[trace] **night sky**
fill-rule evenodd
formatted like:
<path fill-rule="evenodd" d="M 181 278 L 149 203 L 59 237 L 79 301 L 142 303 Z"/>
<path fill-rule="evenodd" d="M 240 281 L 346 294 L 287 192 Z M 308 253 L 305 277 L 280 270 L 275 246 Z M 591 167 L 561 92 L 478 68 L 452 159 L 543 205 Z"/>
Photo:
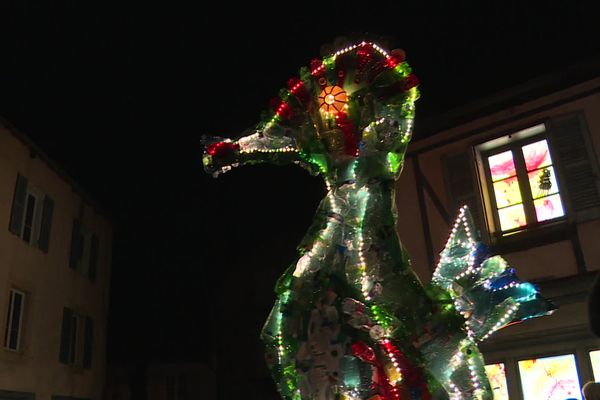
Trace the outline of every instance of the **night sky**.
<path fill-rule="evenodd" d="M 320 47 L 339 36 L 368 35 L 390 48 L 402 47 L 421 82 L 421 98 L 417 104 L 416 136 L 421 121 L 484 96 L 600 54 L 600 28 L 591 2 L 545 2 L 538 8 L 498 1 L 494 9 L 462 1 L 443 8 L 408 6 L 399 1 L 294 3 L 294 7 L 266 7 L 250 1 L 239 7 L 230 2 L 196 2 L 194 7 L 147 1 L 135 6 L 110 6 L 103 2 L 65 2 L 0 1 L 0 114 L 35 141 L 106 209 L 115 222 L 115 235 L 109 331 L 109 358 L 111 362 L 201 360 L 215 366 L 223 383 L 227 374 L 252 368 L 244 383 L 265 375 L 257 334 L 274 300 L 273 284 L 289 263 L 324 191 L 320 180 L 295 167 L 258 166 L 239 169 L 216 180 L 202 173 L 200 140 L 203 135 L 231 136 L 256 124 L 269 101 L 312 58 L 320 57 Z"/>

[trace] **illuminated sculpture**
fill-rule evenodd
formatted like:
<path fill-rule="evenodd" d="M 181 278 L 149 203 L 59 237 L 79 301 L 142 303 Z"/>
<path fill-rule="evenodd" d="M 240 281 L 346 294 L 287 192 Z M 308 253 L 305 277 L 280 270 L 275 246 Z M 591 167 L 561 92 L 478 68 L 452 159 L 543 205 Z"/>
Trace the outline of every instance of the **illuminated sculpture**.
<path fill-rule="evenodd" d="M 262 337 L 267 347 L 267 359 L 281 396 L 286 399 L 429 399 L 434 391 L 445 391 L 453 399 L 492 399 L 491 392 L 477 343 L 509 323 L 549 313 L 555 307 L 540 296 L 533 285 L 519 281 L 503 259 L 498 256 L 488 257 L 484 246 L 475 242 L 470 234 L 473 229 L 468 211 L 462 208 L 430 284 L 424 287 L 416 276 L 396 233 L 395 183 L 402 169 L 405 152 L 411 136 L 418 82 L 404 58 L 403 50 L 386 51 L 373 43 L 363 42 L 346 47 L 300 71 L 300 79 L 290 79 L 288 86 L 273 103 L 273 113 L 251 133 L 236 140 L 214 139 L 207 141 L 203 158 L 205 169 L 215 176 L 237 166 L 265 162 L 279 164 L 296 163 L 323 177 L 328 190 L 318 209 L 313 223 L 299 247 L 299 256 L 281 277 L 276 286 L 277 300 L 263 329 Z"/>

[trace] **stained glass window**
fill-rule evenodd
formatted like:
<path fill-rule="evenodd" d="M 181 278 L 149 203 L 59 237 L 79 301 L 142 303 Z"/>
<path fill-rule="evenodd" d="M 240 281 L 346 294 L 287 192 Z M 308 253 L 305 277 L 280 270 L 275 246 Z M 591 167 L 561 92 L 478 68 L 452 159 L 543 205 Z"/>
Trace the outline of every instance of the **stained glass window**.
<path fill-rule="evenodd" d="M 502 231 L 506 231 L 527 225 L 523 204 L 522 206 L 522 197 L 512 151 L 508 150 L 488 157 L 488 163 L 492 180 L 498 214 Z"/>
<path fill-rule="evenodd" d="M 513 231 L 526 226 L 563 217 L 565 213 L 559 191 L 560 191 L 547 140 L 543 139 L 523 145 L 515 144 L 506 150 L 487 156 L 487 165 L 495 202 L 496 215 L 502 232 Z"/>
<path fill-rule="evenodd" d="M 485 369 L 494 395 L 493 400 L 509 400 L 508 394 L 507 383 L 504 363 L 498 363 L 496 364 L 485 365 Z"/>
<path fill-rule="evenodd" d="M 575 358 L 573 354 L 549 357 L 519 361 L 518 364 L 524 400 L 557 400 L 574 399 L 581 400 L 580 384 L 576 366 Z"/>
<path fill-rule="evenodd" d="M 594 379 L 596 381 L 600 381 L 600 350 L 594 350 L 596 351 L 591 351 L 589 354 L 592 366 Z"/>
<path fill-rule="evenodd" d="M 560 197 L 558 185 L 555 174 L 547 141 L 545 139 L 523 146 L 522 151 L 524 158 L 529 179 L 529 183 L 535 208 L 537 221 L 540 222 L 564 216 L 564 211 Z"/>

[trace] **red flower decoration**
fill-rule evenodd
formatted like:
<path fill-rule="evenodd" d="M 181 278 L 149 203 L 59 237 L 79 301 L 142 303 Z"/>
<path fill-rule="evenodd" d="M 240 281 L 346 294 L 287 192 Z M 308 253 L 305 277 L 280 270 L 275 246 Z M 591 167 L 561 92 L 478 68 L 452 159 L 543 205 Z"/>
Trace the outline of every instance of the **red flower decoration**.
<path fill-rule="evenodd" d="M 419 79 L 413 74 L 411 74 L 407 76 L 401 81 L 402 83 L 402 88 L 405 92 L 406 91 L 410 89 L 419 85 Z"/>
<path fill-rule="evenodd" d="M 291 94 L 296 96 L 301 102 L 305 102 L 309 100 L 310 96 L 304 84 L 300 79 L 296 78 L 291 78 L 288 82 L 288 88 Z"/>
<path fill-rule="evenodd" d="M 345 153 L 352 156 L 358 156 L 358 143 L 353 125 L 347 114 L 344 112 L 339 112 L 336 117 L 336 122 L 338 126 L 344 135 L 345 145 Z"/>
<path fill-rule="evenodd" d="M 322 65 L 322 61 L 318 59 L 313 59 L 312 61 L 311 59 L 310 66 L 311 70 L 313 70 L 317 69 Z"/>
<path fill-rule="evenodd" d="M 396 49 L 391 51 L 390 55 L 387 59 L 387 65 L 392 68 L 396 67 L 400 63 L 404 62 L 405 58 L 405 52 L 400 49 Z"/>
<path fill-rule="evenodd" d="M 325 70 L 325 66 L 323 65 L 322 61 L 317 59 L 313 59 L 310 63 L 311 74 L 315 77 L 323 74 Z"/>
<path fill-rule="evenodd" d="M 370 348 L 367 344 L 362 341 L 358 341 L 351 346 L 353 354 L 361 360 L 369 363 L 374 364 L 376 359 L 375 354 L 372 348 Z"/>

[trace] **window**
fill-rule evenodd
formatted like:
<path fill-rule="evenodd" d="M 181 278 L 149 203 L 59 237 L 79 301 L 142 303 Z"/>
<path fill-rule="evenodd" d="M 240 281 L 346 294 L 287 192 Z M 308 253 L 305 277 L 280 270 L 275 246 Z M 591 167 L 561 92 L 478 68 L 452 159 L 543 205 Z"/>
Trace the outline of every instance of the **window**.
<path fill-rule="evenodd" d="M 600 381 L 600 350 L 589 351 L 589 355 L 592 367 L 594 379 L 596 381 Z"/>
<path fill-rule="evenodd" d="M 563 218 L 565 214 L 560 188 L 556 176 L 553 160 L 545 132 L 545 126 L 542 124 L 516 133 L 512 135 L 491 141 L 478 146 L 479 149 L 489 149 L 480 152 L 486 187 L 488 206 L 493 218 L 492 231 L 504 235 L 516 232 L 528 227 L 536 226 Z"/>
<path fill-rule="evenodd" d="M 66 307 L 63 310 L 63 314 L 59 360 L 61 363 L 74 366 L 81 366 L 85 368 L 91 368 L 93 349 L 93 320 L 90 318 L 77 313 Z"/>
<path fill-rule="evenodd" d="M 600 218 L 600 171 L 583 112 L 566 115 L 549 119 L 542 123 L 517 131 L 508 132 L 504 135 L 462 150 L 444 155 L 442 160 L 450 210 L 455 212 L 464 204 L 468 204 L 478 229 L 475 233 L 478 239 L 494 244 L 515 242 L 508 237 L 518 236 L 522 232 L 528 232 L 527 236 L 536 235 L 551 226 L 559 228 L 565 220 L 574 223 Z M 550 233 L 556 230 L 545 230 Z"/>
<path fill-rule="evenodd" d="M 576 399 L 581 400 L 580 384 L 577 370 L 575 356 L 571 354 L 518 361 L 518 365 L 523 395 L 523 400 L 537 400 L 542 399 L 553 400 Z"/>
<path fill-rule="evenodd" d="M 83 226 L 79 220 L 75 219 L 72 227 L 71 246 L 69 266 L 71 269 L 80 271 L 85 276 L 94 281 L 96 276 L 99 252 L 99 241 L 97 235 L 93 234 Z"/>
<path fill-rule="evenodd" d="M 495 364 L 490 364 L 485 366 L 486 373 L 490 382 L 490 385 L 493 391 L 493 396 L 494 400 L 509 400 L 506 376 L 504 363 L 497 363 Z"/>
<path fill-rule="evenodd" d="M 13 233 L 21 238 L 26 242 L 47 252 L 49 247 L 50 232 L 54 205 L 52 199 L 44 194 L 29 182 L 25 177 L 18 175 L 13 199 L 9 229 Z"/>
<path fill-rule="evenodd" d="M 4 348 L 10 350 L 19 351 L 21 342 L 23 318 L 24 310 L 25 294 L 19 290 L 11 289 L 10 292 L 6 322 L 5 333 Z"/>

